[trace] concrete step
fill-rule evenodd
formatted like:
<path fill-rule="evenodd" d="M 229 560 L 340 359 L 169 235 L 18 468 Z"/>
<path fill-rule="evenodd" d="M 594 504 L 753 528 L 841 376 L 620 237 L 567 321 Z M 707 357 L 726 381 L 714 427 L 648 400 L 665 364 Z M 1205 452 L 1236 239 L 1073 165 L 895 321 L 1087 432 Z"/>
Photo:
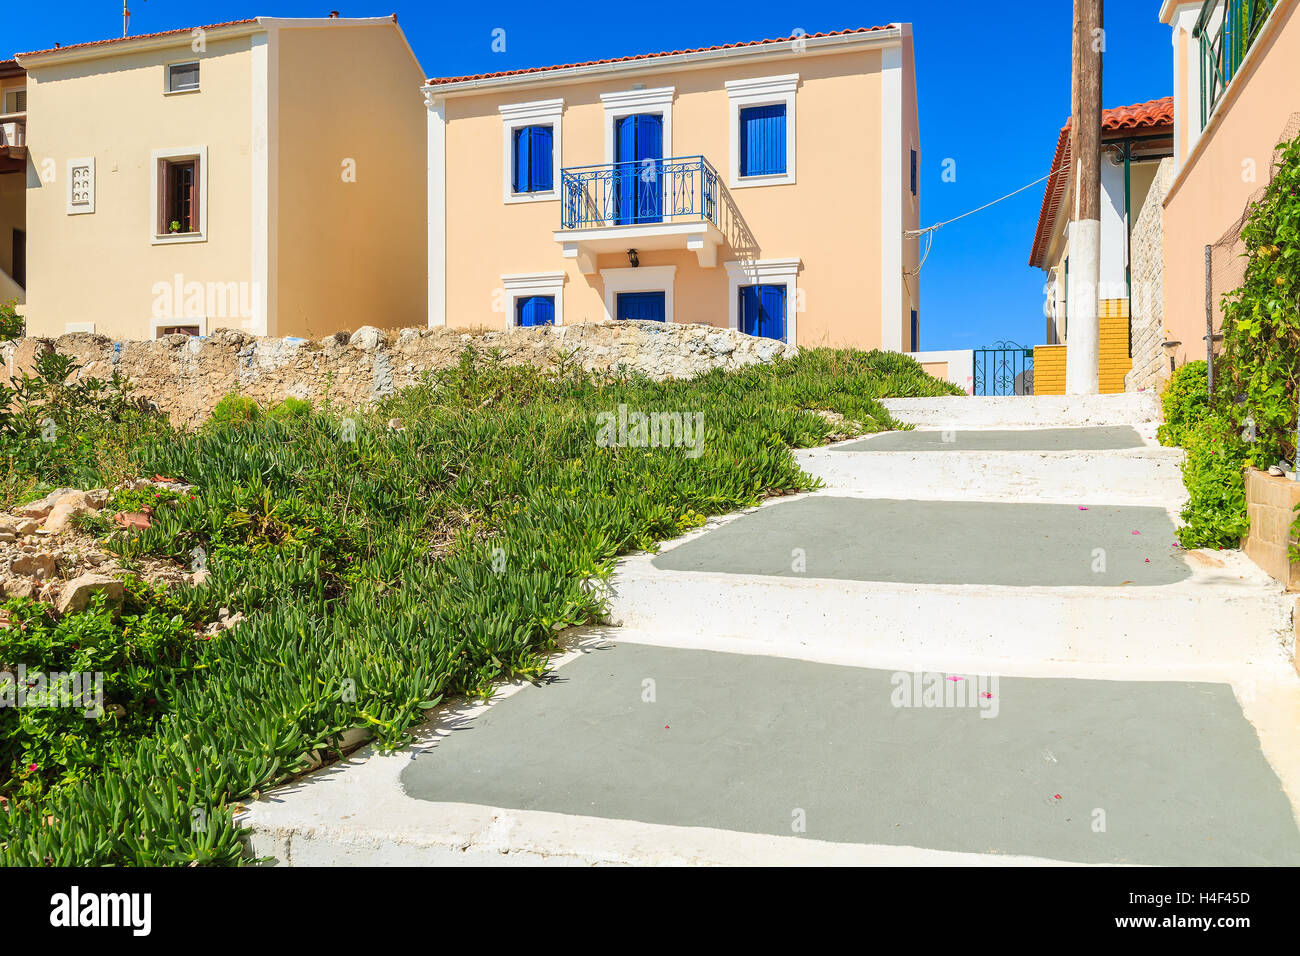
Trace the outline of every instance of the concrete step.
<path fill-rule="evenodd" d="M 1158 396 L 1153 392 L 1087 396 L 1011 396 L 999 397 L 955 396 L 936 398 L 913 398 L 887 399 L 882 402 L 894 417 L 906 423 L 940 427 L 1000 427 L 1137 425 L 1161 420 Z"/>
<path fill-rule="evenodd" d="M 884 498 L 1018 500 L 1144 504 L 1180 511 L 1187 498 L 1180 467 L 1185 454 L 1178 448 L 1143 448 L 1120 451 L 985 451 L 869 451 L 869 440 L 797 451 L 796 458 L 807 473 L 822 480 L 827 490 L 850 491 Z"/>
<path fill-rule="evenodd" d="M 742 515 L 724 518 L 654 554 L 625 558 L 609 584 L 609 620 L 614 625 L 667 634 L 688 642 L 728 639 L 848 653 L 877 649 L 917 656 L 1182 666 L 1276 660 L 1293 648 L 1292 597 L 1239 552 L 1181 552 L 1171 547 L 1172 522 L 1157 509 L 1092 507 L 1073 525 L 1067 513 L 1073 507 L 971 502 L 885 502 L 875 499 L 824 498 L 816 494 L 783 499 Z M 917 509 L 934 509 L 933 524 L 916 523 Z M 1096 554 L 1106 559 L 1101 574 L 1088 564 Z M 790 507 L 800 501 L 817 503 L 818 512 Z"/>

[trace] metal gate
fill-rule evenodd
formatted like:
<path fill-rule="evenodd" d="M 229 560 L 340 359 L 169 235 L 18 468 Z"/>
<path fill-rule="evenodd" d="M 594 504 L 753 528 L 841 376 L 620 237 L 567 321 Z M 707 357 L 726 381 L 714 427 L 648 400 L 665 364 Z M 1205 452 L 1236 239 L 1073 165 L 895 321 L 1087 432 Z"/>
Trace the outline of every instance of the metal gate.
<path fill-rule="evenodd" d="M 990 346 L 973 351 L 974 395 L 988 396 L 1033 395 L 1033 369 L 1034 353 L 1032 348 L 1026 348 L 1010 341 L 999 341 Z"/>

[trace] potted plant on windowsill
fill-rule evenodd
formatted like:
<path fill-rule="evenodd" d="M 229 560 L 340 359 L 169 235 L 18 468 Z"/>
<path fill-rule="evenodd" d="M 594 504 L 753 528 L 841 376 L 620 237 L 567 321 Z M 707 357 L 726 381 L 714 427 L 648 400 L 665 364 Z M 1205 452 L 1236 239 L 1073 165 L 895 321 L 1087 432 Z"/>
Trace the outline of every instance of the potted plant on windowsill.
<path fill-rule="evenodd" d="M 172 234 L 179 234 L 181 231 L 181 222 L 174 220 L 169 224 L 169 232 Z"/>

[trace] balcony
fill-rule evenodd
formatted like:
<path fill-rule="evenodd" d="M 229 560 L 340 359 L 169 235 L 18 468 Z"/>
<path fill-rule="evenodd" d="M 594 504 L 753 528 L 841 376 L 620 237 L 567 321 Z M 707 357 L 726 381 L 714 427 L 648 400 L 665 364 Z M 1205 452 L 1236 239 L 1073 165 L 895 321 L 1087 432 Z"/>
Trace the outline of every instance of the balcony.
<path fill-rule="evenodd" d="M 0 115 L 0 172 L 21 171 L 25 169 L 26 157 L 26 149 L 25 130 L 27 115 L 25 111 Z"/>
<path fill-rule="evenodd" d="M 553 238 L 562 245 L 564 257 L 576 259 L 583 274 L 595 274 L 598 254 L 648 250 L 682 249 L 696 252 L 701 267 L 716 267 L 718 246 L 724 241 L 720 225 L 722 190 L 716 169 L 701 155 L 567 168 L 561 171 L 561 225 Z"/>
<path fill-rule="evenodd" d="M 1277 0 L 1205 0 L 1192 35 L 1200 43 L 1201 127 L 1207 125 L 1217 103 L 1226 91 L 1277 4 Z"/>

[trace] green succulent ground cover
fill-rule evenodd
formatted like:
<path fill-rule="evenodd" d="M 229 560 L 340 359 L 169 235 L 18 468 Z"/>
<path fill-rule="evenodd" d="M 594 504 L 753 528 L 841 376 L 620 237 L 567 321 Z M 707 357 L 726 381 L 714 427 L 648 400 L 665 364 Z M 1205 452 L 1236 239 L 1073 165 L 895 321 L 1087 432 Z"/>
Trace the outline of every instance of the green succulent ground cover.
<path fill-rule="evenodd" d="M 0 476 L 9 506 L 63 483 L 108 487 L 134 475 L 174 477 L 197 486 L 192 494 L 117 493 L 102 514 L 82 520 L 129 564 L 148 554 L 209 571 L 205 582 L 164 592 L 132 580 L 121 608 L 96 600 L 83 612 L 56 618 L 45 605 L 17 598 L 4 605 L 10 624 L 0 631 L 0 665 L 38 671 L 100 671 L 104 676 L 105 715 L 94 720 L 73 709 L 0 708 L 0 861 L 9 864 L 141 865 L 238 864 L 246 854 L 231 807 L 339 752 L 345 734 L 360 728 L 383 745 L 397 746 L 430 708 L 450 695 L 488 695 L 504 677 L 541 678 L 563 629 L 601 619 L 599 588 L 618 555 L 645 548 L 774 493 L 811 487 L 790 453 L 846 429 L 817 412 L 835 411 L 864 432 L 896 427 L 878 398 L 958 393 L 897 354 L 805 349 L 796 359 L 673 383 L 505 367 L 493 356 L 467 353 L 459 367 L 427 378 L 365 413 L 288 402 L 267 410 L 239 396 L 226 398 L 199 432 L 178 433 L 128 400 L 123 383 L 95 383 L 96 394 L 67 395 L 72 368 L 50 366 L 20 416 L 0 437 Z M 701 415 L 706 434 L 698 457 L 681 447 L 612 447 L 600 440 L 600 416 L 622 405 L 635 412 Z M 112 531 L 111 513 L 152 507 L 152 528 Z M 202 632 L 220 608 L 242 611 L 246 622 L 212 636 Z M 53 437 L 38 422 L 54 417 Z"/>

